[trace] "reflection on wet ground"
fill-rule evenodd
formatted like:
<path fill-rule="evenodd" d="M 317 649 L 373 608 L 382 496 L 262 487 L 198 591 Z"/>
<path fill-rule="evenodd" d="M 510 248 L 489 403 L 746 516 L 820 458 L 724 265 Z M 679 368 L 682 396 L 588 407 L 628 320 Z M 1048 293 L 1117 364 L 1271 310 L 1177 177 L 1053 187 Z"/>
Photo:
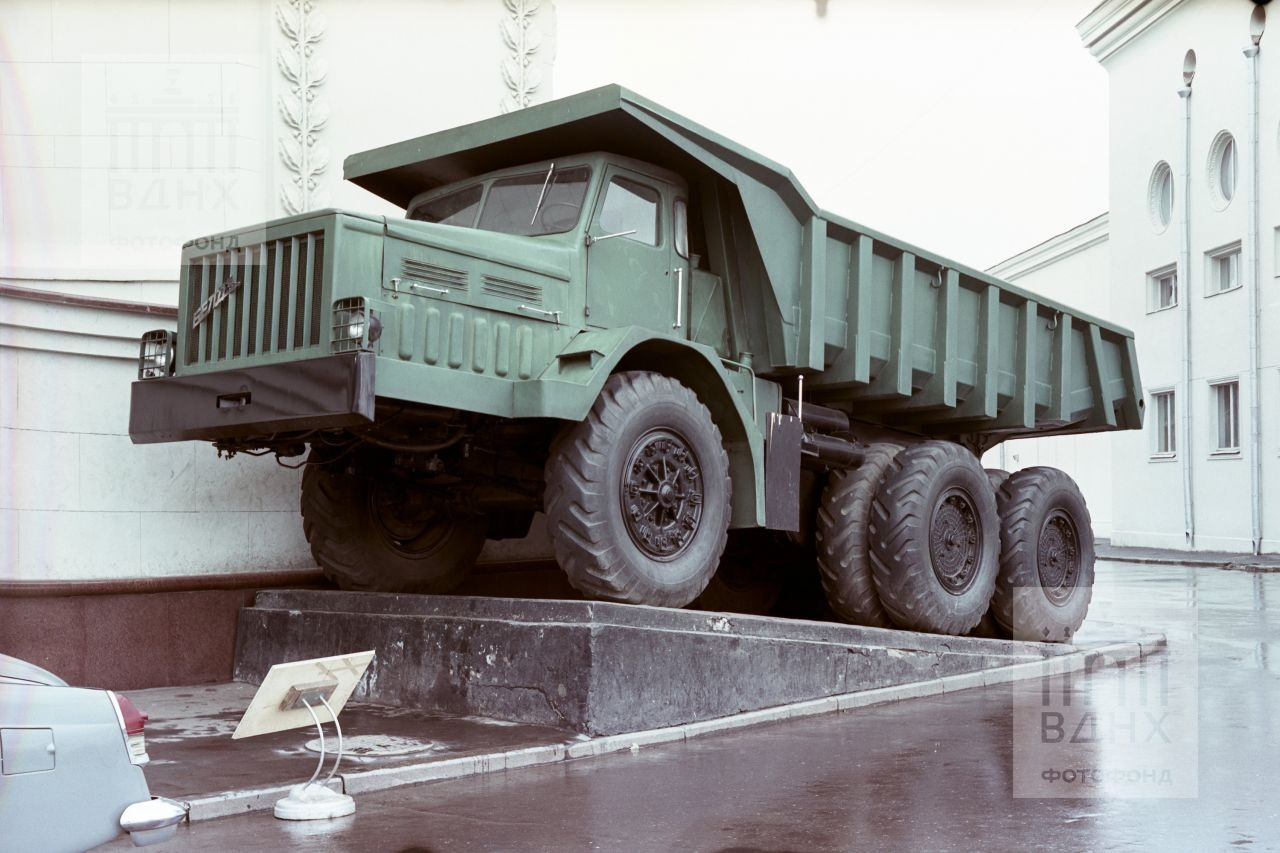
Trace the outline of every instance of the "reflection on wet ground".
<path fill-rule="evenodd" d="M 1108 622 L 1144 625 L 1168 634 L 1169 653 L 1122 669 L 1105 669 L 1084 677 L 970 691 L 786 723 L 611 756 L 359 797 L 356 816 L 300 828 L 263 816 L 213 821 L 185 829 L 171 849 L 202 850 L 255 848 L 537 850 L 911 850 L 1140 849 L 1169 850 L 1280 849 L 1280 722 L 1280 681 L 1274 645 L 1280 641 L 1280 575 L 1101 562 L 1091 617 L 1080 640 L 1107 640 Z"/>

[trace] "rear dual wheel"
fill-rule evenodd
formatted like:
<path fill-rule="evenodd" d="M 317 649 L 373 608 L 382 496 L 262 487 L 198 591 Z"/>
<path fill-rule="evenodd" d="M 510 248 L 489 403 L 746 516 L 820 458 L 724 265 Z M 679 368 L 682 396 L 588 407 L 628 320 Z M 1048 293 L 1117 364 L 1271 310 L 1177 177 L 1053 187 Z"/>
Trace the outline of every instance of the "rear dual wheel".
<path fill-rule="evenodd" d="M 932 441 L 912 446 L 898 454 L 890 464 L 872 502 L 869 526 L 871 568 L 882 607 L 896 626 L 914 630 L 948 634 L 964 634 L 976 626 L 988 608 L 995 587 L 1000 548 L 999 525 L 994 495 L 984 470 L 970 451 L 950 442 Z"/>
<path fill-rule="evenodd" d="M 1001 529 L 1000 569 L 990 611 L 996 622 L 1016 639 L 1044 642 L 1069 642 L 1085 618 L 1091 600 L 1095 557 L 1091 518 L 1077 484 L 1064 472 L 1050 467 L 1034 467 L 1015 472 L 1005 480 L 998 494 Z"/>
<path fill-rule="evenodd" d="M 818 566 L 823 587 L 832 610 L 843 619 L 854 624 L 875 627 L 892 627 L 893 623 L 881 603 L 873 575 L 869 553 L 870 521 L 873 500 L 901 447 L 886 443 L 872 445 L 866 450 L 862 464 L 856 469 L 834 472 L 828 480 L 818 512 L 815 534 Z"/>
<path fill-rule="evenodd" d="M 844 619 L 859 624 L 951 634 L 973 633 L 1045 642 L 1069 642 L 1087 614 L 1094 576 L 1094 549 L 1090 516 L 1078 487 L 1064 471 L 1034 467 L 1014 473 L 982 469 L 973 454 L 950 442 L 923 442 L 897 454 L 890 446 L 872 445 L 861 468 L 832 476 L 819 511 L 817 541 L 823 582 L 833 609 Z"/>

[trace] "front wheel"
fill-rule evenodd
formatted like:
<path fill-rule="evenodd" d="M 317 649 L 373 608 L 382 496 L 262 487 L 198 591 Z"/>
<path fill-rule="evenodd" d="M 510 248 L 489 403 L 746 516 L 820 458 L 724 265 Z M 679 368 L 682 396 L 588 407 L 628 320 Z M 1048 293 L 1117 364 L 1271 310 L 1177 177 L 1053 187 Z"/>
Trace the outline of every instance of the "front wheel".
<path fill-rule="evenodd" d="M 572 585 L 589 598 L 672 607 L 686 606 L 706 588 L 724 550 L 730 510 L 728 460 L 709 412 L 692 391 L 673 379 L 648 372 L 625 372 L 610 376 L 586 419 L 565 432 L 553 443 L 546 471 L 545 509 L 556 557 Z"/>
<path fill-rule="evenodd" d="M 391 476 L 361 476 L 337 465 L 309 464 L 303 475 L 301 502 L 304 530 L 314 556 L 325 575 L 344 589 L 394 592 L 445 593 L 456 587 L 468 574 L 485 541 L 485 519 L 455 513 L 425 490 Z"/>
<path fill-rule="evenodd" d="M 1095 557 L 1091 520 L 1085 501 L 1075 482 L 1064 472 L 1050 467 L 1033 467 L 1012 473 L 998 494 L 1002 543 L 999 574 L 992 604 L 992 616 L 1017 639 L 1045 642 L 1069 642 L 1085 618 L 1091 600 Z"/>

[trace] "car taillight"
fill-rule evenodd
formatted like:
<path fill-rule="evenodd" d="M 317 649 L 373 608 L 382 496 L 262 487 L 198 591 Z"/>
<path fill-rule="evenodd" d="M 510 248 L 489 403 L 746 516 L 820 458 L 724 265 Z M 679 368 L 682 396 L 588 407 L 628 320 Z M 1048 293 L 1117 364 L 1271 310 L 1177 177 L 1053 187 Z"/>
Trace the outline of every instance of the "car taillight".
<path fill-rule="evenodd" d="M 117 716 L 127 743 L 130 759 L 133 764 L 143 765 L 149 762 L 149 757 L 146 751 L 144 729 L 149 716 L 140 710 L 125 696 L 108 691 L 116 706 Z"/>

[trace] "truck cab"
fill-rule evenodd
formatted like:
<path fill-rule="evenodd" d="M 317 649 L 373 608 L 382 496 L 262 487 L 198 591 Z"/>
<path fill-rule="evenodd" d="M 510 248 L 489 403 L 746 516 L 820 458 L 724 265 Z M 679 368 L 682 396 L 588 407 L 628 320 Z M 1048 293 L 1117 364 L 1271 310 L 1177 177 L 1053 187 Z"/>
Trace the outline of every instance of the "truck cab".
<path fill-rule="evenodd" d="M 560 264 L 572 267 L 571 285 L 549 291 L 535 274 L 492 285 L 489 291 L 510 297 L 529 296 L 516 310 L 527 315 L 575 322 L 588 329 L 636 325 L 667 335 L 687 338 L 690 267 L 687 183 L 677 174 L 637 160 L 596 152 L 519 166 L 451 184 L 417 195 L 406 208 L 409 221 L 537 239 L 558 248 Z M 410 291 L 431 298 L 449 298 L 441 282 L 405 281 Z M 511 241 L 484 238 L 476 248 L 489 248 L 495 258 L 504 257 L 501 247 L 518 245 Z M 436 229 L 420 231 L 428 242 Z M 566 249 L 572 249 L 574 258 L 563 256 Z"/>

